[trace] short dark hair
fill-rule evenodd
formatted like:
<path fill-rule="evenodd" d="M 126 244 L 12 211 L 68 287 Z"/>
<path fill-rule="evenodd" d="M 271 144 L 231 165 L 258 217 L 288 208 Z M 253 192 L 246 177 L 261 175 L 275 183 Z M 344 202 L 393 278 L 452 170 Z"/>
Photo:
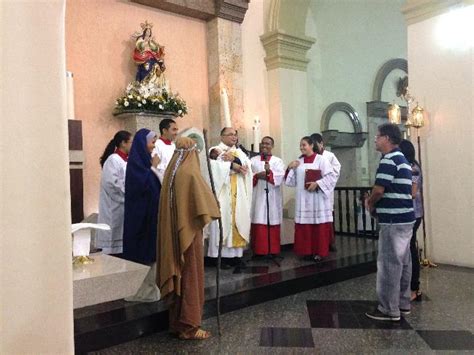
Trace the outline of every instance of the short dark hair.
<path fill-rule="evenodd" d="M 272 137 L 268 136 L 264 136 L 262 139 L 263 142 L 263 139 L 267 139 L 271 140 L 272 144 L 273 147 L 274 145 L 274 139 Z"/>
<path fill-rule="evenodd" d="M 223 127 L 221 131 L 220 132 L 220 136 L 225 135 L 223 134 L 227 131 L 226 130 L 230 129 L 234 129 L 231 127 Z"/>
<path fill-rule="evenodd" d="M 305 141 L 310 145 L 314 145 L 314 143 L 310 136 L 306 136 L 300 139 Z"/>
<path fill-rule="evenodd" d="M 401 151 L 410 164 L 415 164 L 416 162 L 415 153 L 415 149 L 413 145 L 409 140 L 403 139 L 399 145 L 399 147 Z"/>
<path fill-rule="evenodd" d="M 173 119 L 169 119 L 167 118 L 160 121 L 159 128 L 160 134 L 163 134 L 164 129 L 169 129 L 171 125 L 171 124 L 176 123 Z"/>
<path fill-rule="evenodd" d="M 380 132 L 380 136 L 387 136 L 392 144 L 397 145 L 399 145 L 402 140 L 402 136 L 401 132 L 399 128 L 396 124 L 388 123 L 386 123 L 379 126 L 378 127 L 378 131 Z"/>
<path fill-rule="evenodd" d="M 314 133 L 310 135 L 310 137 L 314 143 L 323 143 L 323 138 L 321 134 L 317 133 Z"/>

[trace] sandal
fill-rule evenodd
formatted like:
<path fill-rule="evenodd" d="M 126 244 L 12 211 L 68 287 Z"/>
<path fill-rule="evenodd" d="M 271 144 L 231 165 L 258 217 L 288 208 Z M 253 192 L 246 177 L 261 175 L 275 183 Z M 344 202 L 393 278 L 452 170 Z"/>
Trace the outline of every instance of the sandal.
<path fill-rule="evenodd" d="M 202 329 L 198 328 L 194 333 L 189 334 L 183 333 L 179 335 L 179 339 L 184 340 L 203 340 L 209 338 L 211 335 L 211 333 Z"/>

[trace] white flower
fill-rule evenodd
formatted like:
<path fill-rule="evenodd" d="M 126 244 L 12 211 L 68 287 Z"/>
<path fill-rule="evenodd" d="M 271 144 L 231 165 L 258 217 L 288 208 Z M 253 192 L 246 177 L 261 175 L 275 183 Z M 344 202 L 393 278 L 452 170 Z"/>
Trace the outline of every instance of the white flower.
<path fill-rule="evenodd" d="M 146 104 L 147 102 L 144 98 L 142 101 L 143 104 Z"/>
<path fill-rule="evenodd" d="M 117 99 L 115 102 L 115 105 L 119 105 L 119 103 Z"/>
<path fill-rule="evenodd" d="M 182 114 L 182 110 L 178 110 L 178 114 Z"/>
<path fill-rule="evenodd" d="M 124 106 L 127 107 L 129 106 L 129 102 L 128 101 L 124 101 Z"/>
<path fill-rule="evenodd" d="M 138 96 L 135 98 L 139 101 L 141 101 L 141 97 L 139 96 Z"/>
<path fill-rule="evenodd" d="M 150 93 L 149 92 L 145 92 L 145 94 L 143 94 L 143 96 L 146 100 L 150 95 Z"/>
<path fill-rule="evenodd" d="M 134 97 L 130 94 L 129 93 L 128 98 L 132 99 Z"/>
<path fill-rule="evenodd" d="M 159 107 L 162 111 L 164 108 L 162 104 L 159 104 Z"/>
<path fill-rule="evenodd" d="M 138 103 L 138 107 L 141 107 L 143 105 L 140 103 Z"/>

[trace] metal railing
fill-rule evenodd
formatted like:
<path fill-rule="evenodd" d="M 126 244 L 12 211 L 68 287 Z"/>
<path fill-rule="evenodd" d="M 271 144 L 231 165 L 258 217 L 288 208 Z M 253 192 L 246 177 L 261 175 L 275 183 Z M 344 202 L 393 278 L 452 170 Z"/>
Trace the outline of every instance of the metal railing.
<path fill-rule="evenodd" d="M 370 216 L 370 212 L 365 209 L 365 199 L 369 196 L 371 189 L 370 187 L 336 187 L 334 193 L 334 229 L 336 234 L 353 236 L 371 239 L 378 239 L 378 234 L 376 220 Z"/>

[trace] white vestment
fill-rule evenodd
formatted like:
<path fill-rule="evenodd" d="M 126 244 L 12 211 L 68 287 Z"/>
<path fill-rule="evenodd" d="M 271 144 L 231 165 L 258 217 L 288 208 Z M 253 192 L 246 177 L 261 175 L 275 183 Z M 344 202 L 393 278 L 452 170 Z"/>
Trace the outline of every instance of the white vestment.
<path fill-rule="evenodd" d="M 282 222 L 282 198 L 281 185 L 284 179 L 285 173 L 285 166 L 283 162 L 279 157 L 271 156 L 269 163 L 271 174 L 274 184 L 268 182 L 269 191 L 268 198 L 269 196 L 270 225 L 280 225 Z M 252 200 L 252 208 L 251 213 L 252 219 L 252 223 L 257 224 L 267 224 L 266 187 L 266 181 L 262 179 L 258 179 L 256 185 L 254 185 Z M 264 167 L 265 162 L 261 159 L 261 155 L 251 158 L 252 173 L 256 174 L 265 170 Z"/>
<path fill-rule="evenodd" d="M 231 162 L 226 162 L 221 159 L 221 155 L 217 160 L 211 160 L 210 163 L 217 197 L 220 205 L 220 209 L 223 228 L 223 240 L 222 257 L 242 257 L 243 253 L 244 247 L 233 247 L 232 228 L 232 209 L 231 186 L 231 175 L 236 174 L 237 178 L 237 194 L 235 212 L 235 220 L 238 231 L 244 240 L 248 243 L 250 234 L 250 215 L 252 199 L 252 180 L 251 165 L 250 161 L 240 148 L 233 147 L 229 147 L 221 142 L 219 145 L 210 149 L 218 148 L 222 153 L 229 152 L 233 152 L 237 158 L 239 158 L 243 166 L 247 166 L 249 171 L 246 175 L 238 174 L 231 170 Z M 214 220 L 205 230 L 205 235 L 209 238 L 208 244 L 207 257 L 218 257 L 219 235 L 219 230 L 218 221 Z"/>
<path fill-rule="evenodd" d="M 286 179 L 286 186 L 296 186 L 295 217 L 295 223 L 302 224 L 321 224 L 333 221 L 331 197 L 331 193 L 334 189 L 337 180 L 333 169 L 328 160 L 318 153 L 312 163 L 304 163 L 304 157 L 297 159 L 300 163 L 298 168 L 290 170 Z M 321 170 L 322 178 L 317 181 L 319 187 L 317 191 L 311 192 L 305 189 L 305 169 L 314 169 Z"/>
<path fill-rule="evenodd" d="M 322 156 L 326 158 L 329 162 L 331 165 L 335 174 L 336 182 L 337 184 L 338 177 L 339 179 L 340 173 L 341 165 L 334 153 L 330 152 L 331 151 L 324 150 Z M 331 202 L 333 207 L 332 208 L 334 211 L 334 189 L 331 193 Z"/>
<path fill-rule="evenodd" d="M 160 162 L 156 168 L 152 168 L 153 172 L 157 175 L 161 184 L 163 183 L 164 174 L 173 155 L 175 150 L 175 143 L 173 142 L 170 144 L 166 144 L 161 138 L 157 139 L 155 144 L 155 148 L 152 154 L 153 155 L 157 154 L 160 159 Z"/>
<path fill-rule="evenodd" d="M 100 190 L 99 205 L 98 223 L 108 224 L 112 230 L 97 230 L 96 239 L 96 247 L 101 248 L 104 254 L 115 254 L 122 253 L 123 249 L 123 234 L 124 212 L 125 181 L 126 163 L 118 154 L 114 153 L 109 156 L 105 162 L 102 171 Z"/>

